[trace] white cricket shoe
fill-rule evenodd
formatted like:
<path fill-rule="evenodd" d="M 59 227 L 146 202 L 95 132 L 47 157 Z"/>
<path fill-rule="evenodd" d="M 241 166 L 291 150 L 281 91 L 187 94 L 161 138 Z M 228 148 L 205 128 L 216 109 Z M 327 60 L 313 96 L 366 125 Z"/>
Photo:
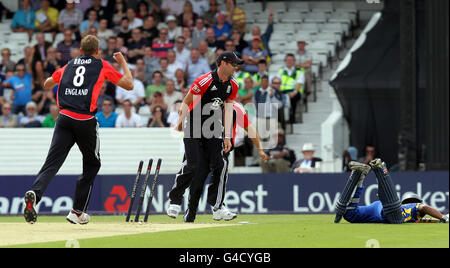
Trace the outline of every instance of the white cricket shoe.
<path fill-rule="evenodd" d="M 223 220 L 227 221 L 235 219 L 237 216 L 237 214 L 232 212 L 227 208 L 223 205 L 222 206 L 219 210 L 218 208 L 215 212 L 213 208 L 213 219 L 217 221 Z"/>
<path fill-rule="evenodd" d="M 90 219 L 90 216 L 87 214 L 83 212 L 81 214 L 77 214 L 75 211 L 71 210 L 67 216 L 66 218 L 67 220 L 68 221 L 73 224 L 85 224 L 89 223 Z"/>
<path fill-rule="evenodd" d="M 449 221 L 449 214 L 444 215 L 444 216 L 443 220 L 444 218 L 444 223 L 447 223 L 448 225 Z"/>
<path fill-rule="evenodd" d="M 36 222 L 37 218 L 37 213 L 35 209 L 36 203 L 36 196 L 35 192 L 30 190 L 25 193 L 24 200 L 25 205 L 24 208 L 24 217 L 27 223 L 33 224 Z"/>
<path fill-rule="evenodd" d="M 167 210 L 167 215 L 170 217 L 175 219 L 178 215 L 181 209 L 181 206 L 180 205 L 170 204 L 168 209 Z"/>

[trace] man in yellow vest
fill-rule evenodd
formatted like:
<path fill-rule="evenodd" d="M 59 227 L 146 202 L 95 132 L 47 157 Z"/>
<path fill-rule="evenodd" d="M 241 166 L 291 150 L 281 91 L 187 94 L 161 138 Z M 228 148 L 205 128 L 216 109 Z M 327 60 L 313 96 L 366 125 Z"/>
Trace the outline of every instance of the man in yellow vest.
<path fill-rule="evenodd" d="M 290 112 L 290 118 L 289 120 L 291 124 L 295 124 L 295 117 L 297 105 L 301 99 L 303 95 L 303 90 L 305 82 L 305 68 L 300 69 L 295 66 L 295 56 L 292 54 L 286 54 L 285 60 L 286 66 L 280 69 L 277 75 L 281 80 L 280 90 L 283 94 L 287 94 L 288 97 L 289 95 L 291 107 Z"/>

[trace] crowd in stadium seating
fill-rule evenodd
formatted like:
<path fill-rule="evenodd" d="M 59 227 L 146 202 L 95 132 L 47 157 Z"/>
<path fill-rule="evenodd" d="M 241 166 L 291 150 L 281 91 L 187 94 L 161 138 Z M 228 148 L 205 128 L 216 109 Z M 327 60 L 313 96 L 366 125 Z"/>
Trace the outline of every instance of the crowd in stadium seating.
<path fill-rule="evenodd" d="M 166 121 L 174 110 L 175 102 L 180 101 L 188 91 L 191 83 L 200 75 L 216 68 L 215 58 L 223 51 L 233 51 L 244 59 L 245 63 L 235 76 L 240 84 L 239 98 L 243 104 L 260 103 L 274 98 L 264 98 L 267 87 L 275 90 L 279 109 L 286 105 L 295 112 L 295 104 L 302 92 L 306 76 L 301 68 L 309 66 L 288 65 L 278 73 L 268 74 L 271 53 L 268 44 L 273 28 L 273 10 L 267 10 L 270 14 L 267 29 L 263 34 L 258 26 L 247 30 L 244 10 L 236 6 L 235 0 L 226 0 L 225 10 L 219 10 L 218 0 L 81 0 L 76 4 L 61 0 L 22 0 L 18 11 L 14 13 L 11 25 L 11 31 L 28 33 L 30 40 L 35 39 L 37 44 L 24 47 L 24 58 L 17 63 L 10 60 L 11 52 L 7 47 L 1 48 L 0 79 L 0 106 L 12 101 L 11 115 L 2 111 L 0 127 L 38 127 L 39 123 L 28 123 L 30 121 L 43 123 L 43 118 L 51 114 L 51 107 L 56 101 L 56 90 L 43 89 L 43 82 L 58 68 L 63 66 L 71 59 L 80 55 L 79 46 L 81 38 L 88 34 L 95 35 L 100 39 L 100 57 L 112 63 L 113 67 L 120 71 L 120 66 L 114 62 L 112 55 L 119 51 L 126 55 L 134 77 L 134 90 L 129 92 L 109 83 L 105 84 L 98 104 L 100 116 L 104 100 L 110 100 L 114 111 L 117 106 L 123 112 L 117 119 L 125 118 L 127 123 L 105 124 L 100 120 L 101 127 L 166 127 L 171 125 Z M 150 115 L 148 121 L 141 122 L 140 114 Z M 253 35 L 249 43 L 243 39 L 246 34 Z M 58 34 L 62 36 L 60 42 L 53 42 Z M 11 96 L 4 96 L 7 89 L 11 89 Z M 19 120 L 12 120 L 12 115 L 18 116 Z M 131 115 L 127 113 L 129 104 Z M 35 105 L 35 113 L 31 111 Z M 282 117 L 280 121 L 285 126 Z M 108 112 L 104 117 L 109 118 Z M 27 120 L 21 118 L 33 118 Z"/>

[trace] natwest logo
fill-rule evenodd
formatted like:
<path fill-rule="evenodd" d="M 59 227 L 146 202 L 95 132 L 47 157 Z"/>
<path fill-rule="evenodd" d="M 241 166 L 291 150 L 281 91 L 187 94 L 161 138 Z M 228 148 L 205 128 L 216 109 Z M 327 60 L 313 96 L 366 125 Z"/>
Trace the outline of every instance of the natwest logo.
<path fill-rule="evenodd" d="M 114 185 L 110 192 L 110 196 L 105 200 L 104 207 L 107 212 L 127 212 L 128 208 L 130 204 L 130 198 L 127 198 L 128 194 L 126 190 L 123 185 Z"/>

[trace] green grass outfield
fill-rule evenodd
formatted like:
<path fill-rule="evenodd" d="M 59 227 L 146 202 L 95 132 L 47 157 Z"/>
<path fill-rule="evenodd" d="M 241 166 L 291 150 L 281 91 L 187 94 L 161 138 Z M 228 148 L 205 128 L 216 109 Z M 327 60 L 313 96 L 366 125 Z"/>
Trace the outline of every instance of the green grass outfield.
<path fill-rule="evenodd" d="M 229 222 L 214 222 L 211 215 L 199 215 L 195 223 L 182 223 L 182 216 L 174 220 L 164 215 L 151 215 L 149 224 L 124 223 L 124 216 L 92 216 L 89 224 L 85 226 L 79 225 L 72 225 L 65 221 L 65 216 L 40 217 L 35 225 L 25 224 L 23 217 L 0 217 L 0 228 L 5 231 L 0 232 L 0 244 L 2 239 L 1 235 L 11 234 L 19 236 L 31 232 L 40 232 L 43 238 L 59 231 L 63 234 L 59 241 L 24 244 L 8 244 L 0 247 L 42 247 L 63 248 L 67 246 L 68 241 L 76 240 L 77 245 L 82 248 L 113 247 L 184 248 L 328 248 L 339 248 L 343 247 L 360 248 L 366 247 L 367 241 L 374 241 L 382 248 L 401 248 L 406 247 L 449 248 L 449 226 L 445 224 L 412 224 L 394 225 L 372 224 L 349 224 L 343 220 L 340 224 L 333 224 L 334 215 L 239 215 L 237 219 Z M 72 235 L 79 233 L 86 233 L 94 227 L 101 231 L 104 227 L 120 230 L 130 228 L 142 233 L 90 238 L 82 238 L 78 239 Z M 157 225 L 161 226 L 192 227 L 197 229 L 177 230 L 162 230 L 155 232 L 146 232 L 151 227 Z M 210 228 L 195 228 L 202 224 L 215 224 Z M 49 228 L 43 231 L 37 228 Z"/>

